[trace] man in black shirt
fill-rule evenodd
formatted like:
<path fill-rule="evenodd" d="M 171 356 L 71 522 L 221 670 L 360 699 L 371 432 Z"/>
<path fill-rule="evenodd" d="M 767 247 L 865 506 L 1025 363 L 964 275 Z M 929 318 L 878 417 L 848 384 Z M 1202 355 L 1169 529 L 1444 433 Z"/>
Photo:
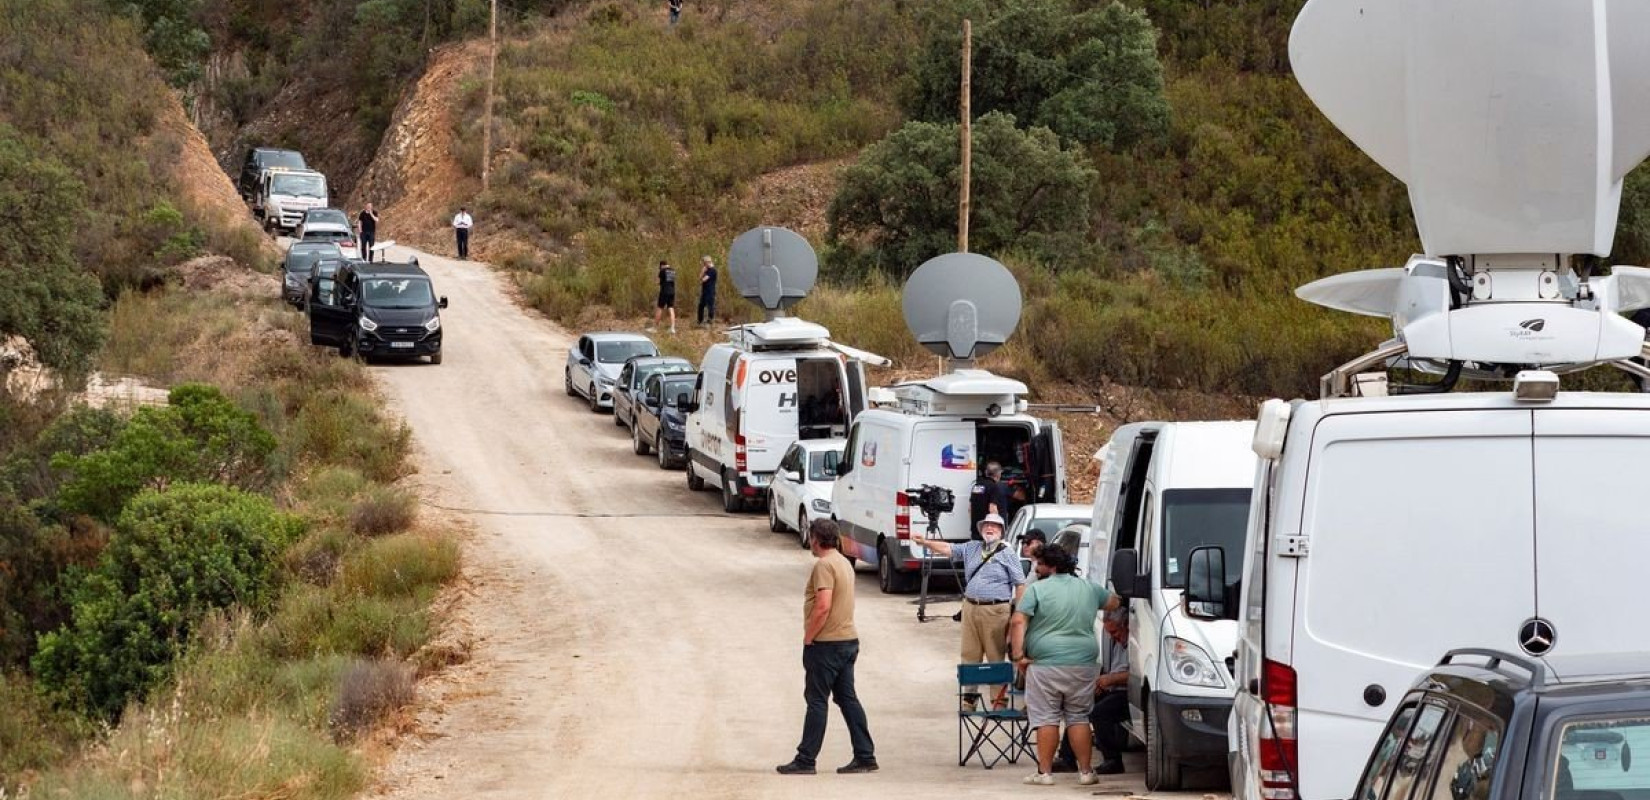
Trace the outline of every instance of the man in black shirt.
<path fill-rule="evenodd" d="M 988 462 L 983 474 L 974 484 L 970 492 L 970 506 L 971 524 L 977 532 L 979 521 L 985 518 L 987 514 L 997 514 L 1007 520 L 1010 507 L 1009 488 L 1001 481 L 1002 467 L 998 462 Z M 979 535 L 975 533 L 974 538 L 978 539 Z"/>
<path fill-rule="evenodd" d="M 360 257 L 369 262 L 373 261 L 373 254 L 371 249 L 376 240 L 376 225 L 379 217 L 374 210 L 372 202 L 366 202 L 358 218 L 360 242 Z"/>
<path fill-rule="evenodd" d="M 660 260 L 658 270 L 658 295 L 654 323 L 648 330 L 655 330 L 659 324 L 664 314 L 668 310 L 670 325 L 670 332 L 674 334 L 676 330 L 676 317 L 674 308 L 676 284 L 676 270 L 665 260 Z"/>
<path fill-rule="evenodd" d="M 701 284 L 696 317 L 698 324 L 703 325 L 707 323 L 714 322 L 718 272 L 710 256 L 702 256 L 701 279 Z"/>

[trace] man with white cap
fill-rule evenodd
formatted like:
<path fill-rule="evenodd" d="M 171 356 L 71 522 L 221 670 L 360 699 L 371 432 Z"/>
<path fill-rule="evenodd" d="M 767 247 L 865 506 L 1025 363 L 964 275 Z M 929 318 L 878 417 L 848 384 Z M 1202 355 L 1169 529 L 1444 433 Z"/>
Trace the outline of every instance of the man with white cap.
<path fill-rule="evenodd" d="M 1012 602 L 1024 591 L 1025 579 L 1018 555 L 1003 542 L 1004 520 L 997 513 L 986 514 L 976 527 L 981 540 L 955 543 L 914 535 L 911 542 L 962 565 L 964 580 L 961 660 L 965 663 L 1005 660 L 1006 638 Z"/>

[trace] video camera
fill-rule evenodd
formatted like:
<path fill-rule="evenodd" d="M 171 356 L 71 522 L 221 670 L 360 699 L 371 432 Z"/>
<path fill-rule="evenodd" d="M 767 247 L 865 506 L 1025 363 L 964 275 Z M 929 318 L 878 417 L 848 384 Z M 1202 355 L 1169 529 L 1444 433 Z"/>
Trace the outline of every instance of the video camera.
<path fill-rule="evenodd" d="M 918 488 L 907 489 L 906 493 L 912 503 L 920 509 L 926 517 L 932 520 L 937 518 L 942 514 L 952 512 L 955 506 L 955 499 L 953 491 L 942 486 L 930 485 L 924 485 Z"/>

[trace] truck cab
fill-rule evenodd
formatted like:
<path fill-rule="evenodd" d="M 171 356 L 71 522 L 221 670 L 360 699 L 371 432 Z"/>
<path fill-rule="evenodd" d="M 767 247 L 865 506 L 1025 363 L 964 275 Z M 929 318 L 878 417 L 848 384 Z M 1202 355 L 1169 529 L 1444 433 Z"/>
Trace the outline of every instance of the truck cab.
<path fill-rule="evenodd" d="M 262 213 L 266 230 L 272 232 L 289 233 L 297 229 L 310 209 L 323 208 L 330 205 L 327 180 L 324 175 L 313 170 L 272 167 L 264 170 L 260 179 L 258 196 L 254 208 Z"/>

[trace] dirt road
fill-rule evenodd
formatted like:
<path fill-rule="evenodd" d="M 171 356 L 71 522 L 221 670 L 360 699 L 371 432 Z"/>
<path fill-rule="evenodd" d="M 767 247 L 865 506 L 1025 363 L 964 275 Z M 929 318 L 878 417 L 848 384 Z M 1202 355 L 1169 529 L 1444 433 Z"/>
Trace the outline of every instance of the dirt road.
<path fill-rule="evenodd" d="M 517 307 L 489 268 L 418 254 L 451 306 L 443 315 L 447 350 L 444 366 L 380 365 L 372 369 L 392 402 L 413 428 L 421 454 L 421 489 L 427 502 L 463 510 L 477 530 L 466 553 L 474 585 L 460 615 L 476 641 L 472 660 L 439 680 L 420 734 L 407 739 L 386 769 L 374 795 L 398 798 L 688 797 L 945 798 L 1028 791 L 1089 795 L 1070 775 L 1050 791 L 1021 786 L 1027 766 L 957 768 L 953 686 L 958 630 L 950 621 L 919 624 L 908 598 L 879 595 L 873 573 L 860 574 L 858 618 L 863 648 L 857 675 L 883 770 L 873 775 L 838 776 L 833 769 L 851 756 L 835 707 L 818 777 L 780 777 L 772 767 L 791 758 L 801 727 L 800 602 L 811 558 L 792 535 L 770 534 L 761 515 L 725 517 L 713 493 L 690 494 L 682 474 L 632 454 L 622 430 L 562 392 L 562 367 L 572 336 Z M 1138 780 L 1112 780 L 1098 786 L 1112 794 L 1139 789 Z"/>

